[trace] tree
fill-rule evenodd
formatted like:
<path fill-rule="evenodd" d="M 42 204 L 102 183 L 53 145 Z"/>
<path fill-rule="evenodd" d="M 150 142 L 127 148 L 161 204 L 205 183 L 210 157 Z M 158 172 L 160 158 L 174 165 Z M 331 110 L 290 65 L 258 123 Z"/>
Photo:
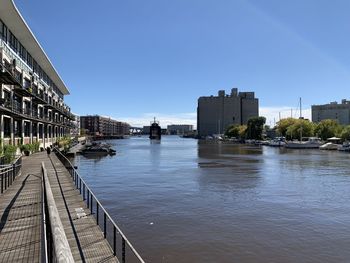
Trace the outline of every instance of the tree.
<path fill-rule="evenodd" d="M 247 134 L 247 125 L 240 125 L 239 128 L 239 136 L 241 139 L 245 139 Z"/>
<path fill-rule="evenodd" d="M 298 120 L 299 119 L 291 118 L 284 118 L 286 119 L 282 119 L 278 122 L 277 123 L 277 130 L 280 135 L 286 137 L 288 137 L 287 131 L 289 127 L 295 124 Z"/>
<path fill-rule="evenodd" d="M 225 136 L 232 138 L 232 137 L 241 138 L 241 139 L 245 138 L 246 134 L 247 125 L 242 125 L 232 124 L 226 129 Z"/>
<path fill-rule="evenodd" d="M 230 137 L 230 138 L 233 137 L 237 137 L 235 138 L 239 137 L 239 125 L 235 124 L 230 125 L 228 128 L 227 128 L 225 132 L 225 136 Z"/>
<path fill-rule="evenodd" d="M 335 136 L 339 136 L 341 133 L 342 128 L 337 121 L 329 119 L 325 119 L 327 120 L 322 120 L 322 121 L 318 123 L 315 129 L 315 134 L 317 134 L 322 140 L 326 140 L 327 139 Z"/>
<path fill-rule="evenodd" d="M 342 131 L 341 130 L 340 136 L 343 140 L 350 141 L 350 125 L 346 126 L 345 126 Z"/>
<path fill-rule="evenodd" d="M 287 138 L 292 139 L 297 139 L 301 140 L 300 135 L 302 135 L 302 137 L 310 137 L 314 135 L 314 124 L 308 120 L 302 119 L 295 119 L 295 120 L 294 124 L 293 124 L 287 128 L 286 135 Z"/>
<path fill-rule="evenodd" d="M 262 134 L 264 125 L 266 121 L 266 118 L 264 117 L 253 117 L 249 119 L 247 123 L 247 138 L 250 139 L 262 139 Z"/>

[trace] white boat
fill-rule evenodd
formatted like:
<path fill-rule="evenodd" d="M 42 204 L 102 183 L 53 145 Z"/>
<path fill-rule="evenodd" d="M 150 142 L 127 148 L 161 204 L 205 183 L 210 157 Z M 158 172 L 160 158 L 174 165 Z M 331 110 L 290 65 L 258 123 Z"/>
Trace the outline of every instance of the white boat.
<path fill-rule="evenodd" d="M 307 141 L 297 141 L 287 142 L 285 146 L 286 148 L 295 149 L 318 149 L 322 144 L 320 138 L 314 137 L 309 137 Z"/>
<path fill-rule="evenodd" d="M 338 150 L 338 148 L 340 145 L 330 142 L 328 142 L 324 144 L 319 147 L 322 150 Z"/>
<path fill-rule="evenodd" d="M 342 146 L 338 143 L 342 140 L 341 139 L 336 137 L 332 137 L 332 138 L 327 139 L 327 143 L 326 143 L 319 147 L 322 150 L 338 150 L 339 146 Z"/>
<path fill-rule="evenodd" d="M 270 141 L 268 145 L 274 147 L 282 147 L 286 145 L 285 138 L 286 137 L 277 137 L 275 138 L 271 141 Z"/>
<path fill-rule="evenodd" d="M 345 142 L 341 145 L 338 146 L 338 150 L 341 151 L 343 151 L 350 152 L 350 142 L 346 141 L 348 142 Z"/>

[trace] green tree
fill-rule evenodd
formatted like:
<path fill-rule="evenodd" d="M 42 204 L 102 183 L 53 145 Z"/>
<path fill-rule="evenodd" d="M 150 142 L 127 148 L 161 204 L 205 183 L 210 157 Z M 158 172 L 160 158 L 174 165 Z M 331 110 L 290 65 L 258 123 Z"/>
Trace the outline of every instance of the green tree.
<path fill-rule="evenodd" d="M 239 128 L 239 136 L 241 139 L 245 139 L 247 134 L 247 125 L 240 125 Z"/>
<path fill-rule="evenodd" d="M 342 129 L 342 130 L 340 134 L 340 137 L 344 140 L 350 141 L 350 125 L 346 126 Z"/>
<path fill-rule="evenodd" d="M 232 138 L 232 137 L 244 139 L 246 136 L 246 134 L 247 126 L 245 125 L 232 124 L 226 129 L 225 136 Z"/>
<path fill-rule="evenodd" d="M 325 119 L 327 120 L 323 120 L 316 125 L 315 132 L 322 140 L 325 140 L 332 137 L 336 136 L 340 136 L 342 129 L 342 128 L 337 121 L 329 119 Z"/>
<path fill-rule="evenodd" d="M 286 135 L 287 138 L 292 139 L 297 139 L 301 140 L 300 135 L 302 135 L 302 137 L 310 137 L 314 135 L 314 130 L 315 128 L 313 123 L 308 120 L 302 119 L 296 119 L 294 123 L 295 124 L 293 124 L 287 128 Z"/>
<path fill-rule="evenodd" d="M 277 123 L 277 131 L 281 136 L 288 137 L 287 131 L 289 127 L 295 124 L 298 120 L 299 119 L 291 118 L 284 118 L 286 119 L 282 119 L 278 122 Z"/>
<path fill-rule="evenodd" d="M 253 117 L 249 119 L 247 123 L 247 138 L 250 139 L 262 139 L 262 135 L 264 124 L 265 126 L 266 118 L 264 117 Z"/>
<path fill-rule="evenodd" d="M 228 128 L 227 128 L 225 132 L 225 136 L 232 138 L 233 137 L 237 137 L 235 138 L 239 137 L 239 125 L 235 124 L 230 125 Z"/>

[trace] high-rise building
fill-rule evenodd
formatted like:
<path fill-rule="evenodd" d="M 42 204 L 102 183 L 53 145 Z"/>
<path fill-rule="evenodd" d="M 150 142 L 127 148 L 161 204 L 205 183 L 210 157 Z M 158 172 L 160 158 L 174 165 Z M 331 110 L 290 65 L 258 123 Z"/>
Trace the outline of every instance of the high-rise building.
<path fill-rule="evenodd" d="M 70 94 L 68 89 L 50 61 L 45 52 L 22 17 L 12 0 L 0 0 L 0 98 L 1 140 L 4 145 L 10 144 L 15 145 L 39 142 L 42 147 L 46 147 L 51 145 L 60 137 L 70 134 L 71 123 L 75 116 L 71 114 L 70 109 L 64 102 L 64 96 Z"/>
<path fill-rule="evenodd" d="M 211 96 L 201 97 L 198 99 L 197 118 L 197 128 L 199 136 L 204 136 L 216 134 L 223 134 L 229 125 L 234 124 L 240 124 L 238 125 L 247 124 L 248 118 L 259 116 L 259 103 L 257 98 L 255 98 L 254 92 L 238 92 L 238 88 L 233 88 L 230 95 L 226 95 L 224 90 L 220 90 L 217 96 Z"/>
<path fill-rule="evenodd" d="M 326 119 L 330 119 L 338 121 L 339 124 L 344 125 L 349 125 L 350 123 L 350 101 L 343 99 L 341 103 L 333 102 L 328 103 L 330 104 L 320 105 L 312 105 L 312 121 L 316 123 Z"/>
<path fill-rule="evenodd" d="M 193 132 L 193 125 L 183 124 L 172 124 L 167 126 L 167 133 L 171 135 L 182 135 L 187 134 L 191 132 Z"/>
<path fill-rule="evenodd" d="M 130 125 L 127 123 L 118 121 L 108 117 L 105 117 L 97 115 L 89 115 L 85 116 L 80 116 L 80 127 L 87 135 L 106 136 L 120 136 L 129 135 L 130 133 Z"/>

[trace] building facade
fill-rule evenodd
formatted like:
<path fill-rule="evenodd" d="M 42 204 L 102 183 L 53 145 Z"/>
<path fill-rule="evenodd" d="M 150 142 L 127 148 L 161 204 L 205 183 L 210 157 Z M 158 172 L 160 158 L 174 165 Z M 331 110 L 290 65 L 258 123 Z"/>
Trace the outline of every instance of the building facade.
<path fill-rule="evenodd" d="M 89 115 L 85 116 L 80 116 L 80 126 L 81 130 L 84 130 L 85 134 L 95 136 L 122 136 L 129 135 L 130 133 L 130 125 L 127 123 L 118 121 L 108 117 L 105 117 L 97 115 Z"/>
<path fill-rule="evenodd" d="M 178 124 L 174 125 L 168 125 L 167 128 L 167 133 L 171 135 L 181 135 L 188 134 L 193 132 L 193 125 L 182 124 Z"/>
<path fill-rule="evenodd" d="M 74 116 L 71 114 L 70 109 L 64 102 L 64 96 L 69 94 L 68 89 L 64 83 L 35 37 L 18 11 L 12 0 L 0 0 L 0 98 L 1 140 L 4 145 L 10 144 L 15 145 L 39 142 L 41 147 L 46 147 L 51 145 L 59 138 L 70 134 L 70 130 Z"/>
<path fill-rule="evenodd" d="M 255 96 L 254 92 L 238 92 L 238 88 L 233 88 L 230 95 L 226 95 L 224 90 L 220 90 L 217 96 L 211 96 L 201 97 L 198 99 L 197 116 L 197 125 L 198 135 L 202 137 L 215 134 L 223 134 L 229 125 L 233 124 L 237 124 L 241 125 L 246 124 L 249 118 L 259 116 L 259 101 Z"/>
<path fill-rule="evenodd" d="M 323 105 L 312 105 L 312 121 L 316 123 L 326 119 L 330 119 L 338 121 L 339 124 L 344 125 L 350 125 L 350 101 L 344 99 L 340 102 L 342 103 L 333 102 Z"/>

